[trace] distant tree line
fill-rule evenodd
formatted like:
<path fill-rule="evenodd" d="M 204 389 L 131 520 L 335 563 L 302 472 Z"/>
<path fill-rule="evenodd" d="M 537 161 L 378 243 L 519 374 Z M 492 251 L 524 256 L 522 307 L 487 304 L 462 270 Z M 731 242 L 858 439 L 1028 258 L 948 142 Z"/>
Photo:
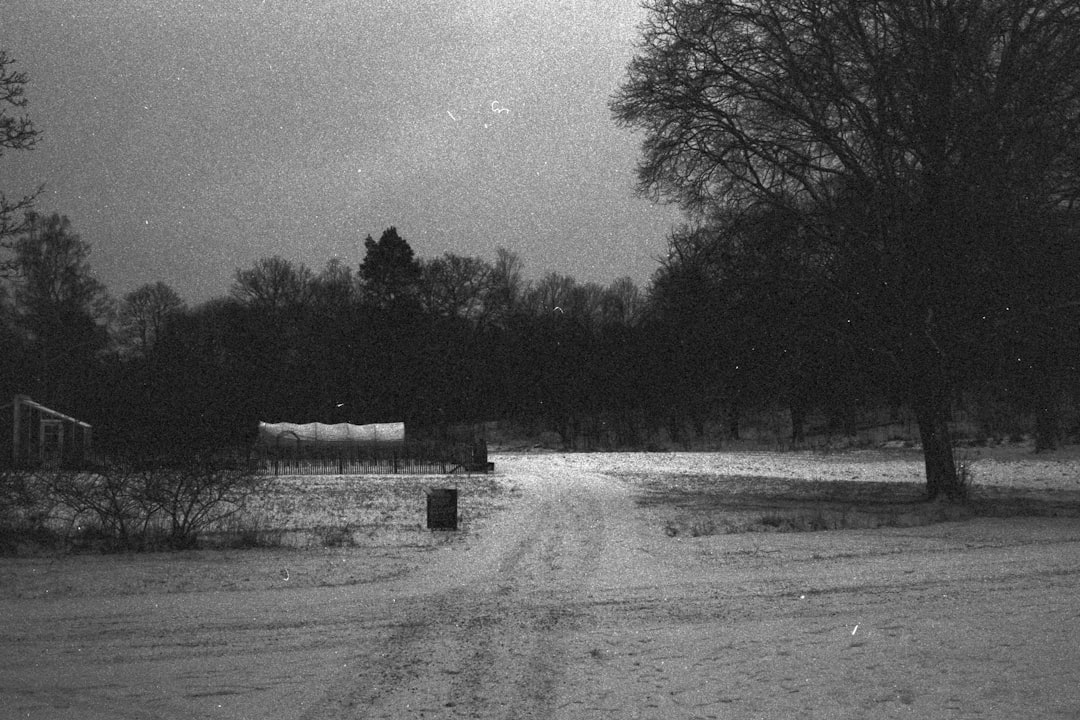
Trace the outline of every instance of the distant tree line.
<path fill-rule="evenodd" d="M 948 419 L 957 406 L 975 410 L 988 431 L 1035 432 L 1039 447 L 1052 447 L 1075 428 L 1080 350 L 1080 165 L 1080 13 L 1068 2 L 930 0 L 926 2 L 649 1 L 643 41 L 612 107 L 618 122 L 645 131 L 640 187 L 684 206 L 694 223 L 670 234 L 667 255 L 644 290 L 625 277 L 605 286 L 554 273 L 527 281 L 519 257 L 501 248 L 493 260 L 451 254 L 421 260 L 394 227 L 365 240 L 352 262 L 333 260 L 317 271 L 276 256 L 237 270 L 227 295 L 190 308 L 167 284 L 153 281 L 114 301 L 89 270 L 89 249 L 63 216 L 33 213 L 34 194 L 0 201 L 0 398 L 21 392 L 94 423 L 99 443 L 164 451 L 174 446 L 250 442 L 257 421 L 405 421 L 415 432 L 437 434 L 454 425 L 501 419 L 533 434 L 548 431 L 581 446 L 641 447 L 663 430 L 677 442 L 707 434 L 719 424 L 725 438 L 738 438 L 745 419 L 767 410 L 786 412 L 796 444 L 817 416 L 838 431 L 852 430 L 861 410 L 905 406 L 916 416 L 925 452 L 929 496 L 958 492 Z M 30 149 L 38 133 L 22 112 L 25 78 L 0 51 L 0 151 Z"/>
<path fill-rule="evenodd" d="M 135 306 L 135 300 L 148 300 L 150 286 L 138 289 L 120 304 L 119 320 L 126 343 L 105 356 L 101 379 L 108 390 L 93 404 L 110 415 L 108 424 L 142 446 L 171 441 L 180 433 L 206 433 L 202 440 L 227 437 L 238 443 L 248 441 L 258 421 L 378 422 L 404 420 L 413 433 L 436 435 L 451 427 L 504 418 L 571 437 L 604 414 L 619 418 L 633 401 L 637 368 L 632 339 L 643 313 L 643 296 L 631 280 L 622 279 L 606 287 L 551 273 L 537 282 L 525 282 L 520 259 L 501 249 L 493 262 L 449 253 L 429 260 L 420 260 L 393 226 L 376 241 L 367 237 L 363 259 L 355 268 L 333 259 L 319 273 L 274 255 L 237 271 L 229 295 L 189 309 L 165 291 L 155 294 L 158 301 Z"/>
<path fill-rule="evenodd" d="M 374 422 L 404 420 L 414 433 L 436 436 L 452 427 L 499 419 L 533 437 L 551 431 L 578 448 L 645 447 L 663 430 L 676 443 L 706 436 L 739 439 L 740 421 L 763 411 L 783 411 L 790 419 L 791 442 L 801 442 L 813 416 L 843 434 L 863 410 L 904 405 L 903 382 L 872 349 L 842 339 L 852 321 L 827 293 L 811 293 L 789 280 L 796 262 L 785 247 L 769 248 L 770 257 L 731 254 L 755 233 L 784 231 L 773 218 L 743 218 L 737 223 L 679 229 L 669 237 L 669 252 L 644 292 L 626 277 L 604 286 L 552 272 L 530 282 L 517 255 L 499 248 L 493 261 L 451 254 L 420 260 L 394 227 L 363 242 L 364 256 L 354 267 L 334 258 L 318 272 L 274 255 L 237 270 L 227 295 L 190 308 L 166 283 L 146 283 L 114 302 L 90 272 L 87 247 L 63 216 L 33 216 L 15 248 L 13 277 L 3 307 L 5 397 L 20 391 L 95 424 L 99 445 L 164 454 L 180 446 L 249 445 L 258 421 Z M 955 369 L 953 407 L 990 407 L 1013 420 L 986 418 L 991 430 L 1015 426 L 1036 432 L 1047 447 L 1077 428 L 1062 425 L 1066 407 L 1077 400 L 1076 364 L 1080 336 L 1007 316 L 949 338 L 968 361 Z"/>
<path fill-rule="evenodd" d="M 90 250 L 62 216 L 34 217 L 14 248 L 12 288 L 3 305 L 6 353 L 3 393 L 25 392 L 96 424 L 100 441 L 163 449 L 177 443 L 249 442 L 257 421 L 369 422 L 403 420 L 418 432 L 436 434 L 451 426 L 498 419 L 512 420 L 539 431 L 552 428 L 568 438 L 598 433 L 599 422 L 620 429 L 622 443 L 634 443 L 644 411 L 639 357 L 646 298 L 628 277 L 603 286 L 552 273 L 535 282 L 525 281 L 519 257 L 500 248 L 493 262 L 451 254 L 420 260 L 393 226 L 377 240 L 366 238 L 363 259 L 355 268 L 335 259 L 318 272 L 274 255 L 237 270 L 227 295 L 191 308 L 164 282 L 147 283 L 114 302 L 93 277 L 86 259 Z"/>

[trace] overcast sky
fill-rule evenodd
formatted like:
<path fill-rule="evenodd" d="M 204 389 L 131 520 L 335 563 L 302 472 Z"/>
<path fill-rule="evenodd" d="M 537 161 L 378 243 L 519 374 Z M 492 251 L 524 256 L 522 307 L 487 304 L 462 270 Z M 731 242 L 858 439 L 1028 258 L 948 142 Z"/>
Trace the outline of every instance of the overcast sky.
<path fill-rule="evenodd" d="M 145 282 L 164 280 L 193 303 L 226 293 L 235 269 L 275 253 L 318 270 L 333 256 L 355 267 L 363 257 L 362 240 L 394 224 L 421 258 L 452 252 L 493 259 L 498 245 L 520 254 L 531 278 L 552 270 L 605 283 L 625 274 L 645 284 L 679 214 L 633 194 L 640 138 L 615 127 L 606 104 L 624 75 L 644 12 L 631 0 L 1 0 L 0 43 L 29 77 L 27 110 L 43 134 L 37 150 L 7 153 L 0 161 L 0 184 L 10 197 L 46 183 L 38 210 L 65 214 L 92 249 L 93 270 L 117 297 Z"/>

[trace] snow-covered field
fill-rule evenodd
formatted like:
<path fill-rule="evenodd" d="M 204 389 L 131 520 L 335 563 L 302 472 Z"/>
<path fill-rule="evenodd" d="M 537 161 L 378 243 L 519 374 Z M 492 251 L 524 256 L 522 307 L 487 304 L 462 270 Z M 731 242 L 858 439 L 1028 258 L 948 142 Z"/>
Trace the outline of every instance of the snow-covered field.
<path fill-rule="evenodd" d="M 851 481 L 925 483 L 925 469 L 921 453 L 902 450 L 862 450 L 830 454 L 810 452 L 766 452 L 638 453 L 602 453 L 574 456 L 579 464 L 610 474 L 713 476 L 719 481 L 733 476 L 822 481 Z M 969 463 L 974 484 L 1002 488 L 1047 489 L 1080 489 L 1080 450 L 1071 448 L 1051 453 L 1035 454 L 1024 448 L 958 450 L 958 456 Z"/>
<path fill-rule="evenodd" d="M 828 454 L 812 452 L 758 452 L 508 453 L 491 455 L 497 471 L 492 475 L 456 475 L 287 476 L 276 479 L 263 494 L 253 500 L 246 515 L 235 523 L 271 532 L 282 531 L 285 544 L 315 544 L 329 528 L 340 528 L 339 543 L 395 545 L 404 542 L 430 543 L 432 537 L 425 532 L 426 493 L 430 488 L 458 488 L 461 529 L 465 533 L 499 507 L 511 501 L 515 475 L 527 467 L 530 474 L 540 477 L 565 473 L 599 473 L 636 485 L 643 479 L 679 487 L 689 478 L 697 488 L 713 484 L 720 489 L 737 478 L 740 486 L 767 489 L 769 480 L 925 484 L 922 454 L 908 450 L 865 450 Z M 1080 449 L 1069 448 L 1055 453 L 1035 454 L 1022 447 L 960 451 L 957 455 L 969 465 L 974 486 L 994 489 L 1080 491 Z"/>
<path fill-rule="evenodd" d="M 806 486 L 919 488 L 920 458 L 890 451 L 828 455 L 789 453 L 496 454 L 494 476 L 286 478 L 254 505 L 249 520 L 265 530 L 334 538 L 334 544 L 296 543 L 285 547 L 168 553 L 0 558 L 0 719 L 405 718 L 921 718 L 1073 717 L 1080 708 L 1080 625 L 1076 621 L 1080 574 L 1080 521 L 1074 516 L 969 518 L 962 521 L 812 533 L 666 534 L 664 522 L 681 503 L 714 490 Z M 983 487 L 1075 497 L 1078 463 L 1068 452 L 1047 456 L 997 452 L 975 460 L 976 479 Z M 425 488 L 458 486 L 463 531 L 434 534 L 423 529 Z"/>
<path fill-rule="evenodd" d="M 318 545 L 330 533 L 337 545 L 395 546 L 403 544 L 437 544 L 453 539 L 447 535 L 426 533 L 426 500 L 429 489 L 454 488 L 459 492 L 458 510 L 459 528 L 467 534 L 475 522 L 506 501 L 507 488 L 496 476 L 458 474 L 452 475 L 400 475 L 382 474 L 366 476 L 339 476 L 335 475 L 285 476 L 274 479 L 264 491 L 250 501 L 243 515 L 229 521 L 228 526 L 254 528 L 267 540 L 295 546 Z"/>

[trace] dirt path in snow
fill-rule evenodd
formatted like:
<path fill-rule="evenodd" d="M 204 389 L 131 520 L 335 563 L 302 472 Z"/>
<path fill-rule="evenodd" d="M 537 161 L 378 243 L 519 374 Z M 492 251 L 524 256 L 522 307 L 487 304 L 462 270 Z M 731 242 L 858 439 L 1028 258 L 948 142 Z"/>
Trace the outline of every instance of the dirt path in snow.
<path fill-rule="evenodd" d="M 327 695 L 305 713 L 304 718 L 351 717 L 360 707 L 367 718 L 446 717 L 553 718 L 559 713 L 560 690 L 574 649 L 568 641 L 589 627 L 591 611 L 586 612 L 603 583 L 624 574 L 653 574 L 646 556 L 633 553 L 637 530 L 628 519 L 634 512 L 629 490 L 611 478 L 566 467 L 546 467 L 542 476 L 526 471 L 513 474 L 522 496 L 514 509 L 502 517 L 483 541 L 467 553 L 446 556 L 423 576 L 415 576 L 401 585 L 389 604 L 397 626 L 381 642 L 384 658 L 375 664 L 362 663 L 336 677 Z"/>
<path fill-rule="evenodd" d="M 468 544 L 434 552 L 418 571 L 389 582 L 255 592 L 209 592 L 70 598 L 44 603 L 0 603 L 0 718 L 745 718 L 959 718 L 1080 717 L 1080 524 L 1071 519 L 980 520 L 916 528 L 775 535 L 750 534 L 668 539 L 653 511 L 636 506 L 631 486 L 609 472 L 603 456 L 500 457 L 500 472 L 519 488 L 520 495 Z"/>
<path fill-rule="evenodd" d="M 546 718 L 555 716 L 557 695 L 568 659 L 562 639 L 583 629 L 581 610 L 597 583 L 632 567 L 632 496 L 626 488 L 610 478 L 559 467 L 546 468 L 541 475 L 522 467 L 509 470 L 521 496 L 471 544 L 440 551 L 419 571 L 396 581 L 339 587 L 253 593 L 215 592 L 64 599 L 36 604 L 22 603 L 0 637 L 8 645 L 0 658 L 0 717 L 98 718 L 279 717 L 322 718 L 483 717 Z"/>

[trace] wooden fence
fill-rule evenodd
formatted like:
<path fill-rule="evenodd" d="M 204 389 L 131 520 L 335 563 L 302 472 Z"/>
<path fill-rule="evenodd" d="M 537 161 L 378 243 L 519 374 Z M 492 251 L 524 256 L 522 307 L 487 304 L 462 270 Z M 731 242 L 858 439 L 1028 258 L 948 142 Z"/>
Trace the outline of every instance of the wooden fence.
<path fill-rule="evenodd" d="M 275 475 L 350 475 L 373 474 L 445 474 L 457 472 L 487 472 L 492 469 L 487 459 L 487 446 L 483 440 L 471 443 L 408 442 L 391 446 L 355 445 L 336 447 L 259 447 L 256 452 L 258 467 L 264 472 Z"/>

